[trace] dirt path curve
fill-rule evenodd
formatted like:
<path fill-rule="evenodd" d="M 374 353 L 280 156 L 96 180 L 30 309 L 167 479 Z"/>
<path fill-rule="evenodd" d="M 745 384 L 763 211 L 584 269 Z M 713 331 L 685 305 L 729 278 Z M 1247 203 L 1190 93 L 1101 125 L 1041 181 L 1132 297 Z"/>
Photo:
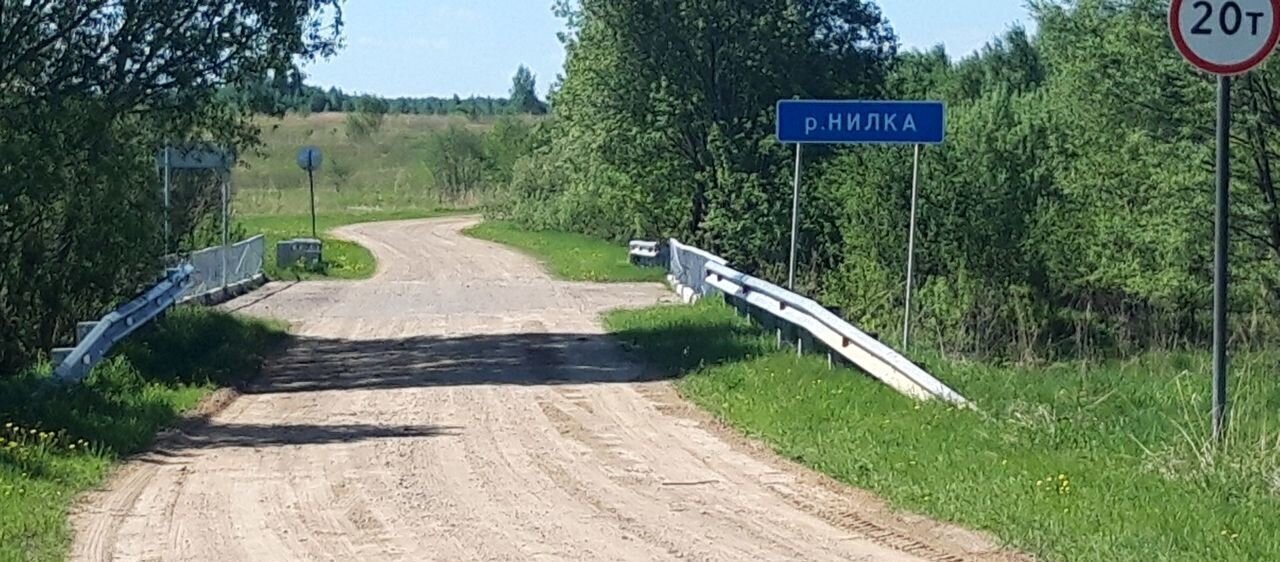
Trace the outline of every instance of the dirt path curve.
<path fill-rule="evenodd" d="M 642 370 L 602 334 L 598 314 L 610 308 L 647 305 L 669 297 L 658 285 L 597 285 L 554 281 L 531 259 L 501 247 L 467 238 L 458 232 L 475 219 L 453 218 L 350 226 L 338 232 L 373 249 L 381 263 L 379 275 L 366 282 L 276 284 L 226 305 L 231 309 L 289 320 L 301 340 L 269 367 L 263 380 L 203 426 L 166 440 L 160 450 L 127 464 L 105 489 L 87 497 L 74 515 L 74 560 L 338 560 L 576 560 L 824 560 L 947 561 L 1003 559 L 987 542 L 965 531 L 890 514 L 872 499 L 830 483 L 738 440 L 678 400 L 667 382 L 641 382 Z"/>

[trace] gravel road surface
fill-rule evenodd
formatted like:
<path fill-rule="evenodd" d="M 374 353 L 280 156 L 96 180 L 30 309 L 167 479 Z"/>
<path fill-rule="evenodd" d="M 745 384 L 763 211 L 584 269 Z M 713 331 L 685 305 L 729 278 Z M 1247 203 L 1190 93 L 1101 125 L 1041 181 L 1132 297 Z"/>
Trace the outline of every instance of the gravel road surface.
<path fill-rule="evenodd" d="M 103 489 L 86 496 L 73 513 L 73 560 L 293 561 L 716 560 L 944 561 L 1012 559 L 979 535 L 917 517 L 893 513 L 867 494 L 841 487 L 735 436 L 686 404 L 603 333 L 598 316 L 609 308 L 645 306 L 672 299 L 663 286 L 645 284 L 607 285 L 552 280 L 534 260 L 508 249 L 460 235 L 474 217 L 353 225 L 337 232 L 372 249 L 380 261 L 377 277 L 364 282 L 275 283 L 223 306 L 231 310 L 288 320 L 299 338 L 268 366 L 264 378 L 206 421 L 164 437 L 156 450 L 126 463 Z"/>

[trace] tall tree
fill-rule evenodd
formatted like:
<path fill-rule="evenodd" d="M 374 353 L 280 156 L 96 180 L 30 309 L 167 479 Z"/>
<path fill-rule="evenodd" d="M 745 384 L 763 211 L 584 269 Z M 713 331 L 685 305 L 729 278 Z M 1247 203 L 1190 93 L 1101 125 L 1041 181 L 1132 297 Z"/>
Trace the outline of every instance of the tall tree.
<path fill-rule="evenodd" d="M 777 261 L 785 218 L 787 152 L 766 140 L 773 130 L 773 108 L 777 99 L 791 97 L 863 97 L 877 94 L 897 41 L 875 5 L 859 0 L 770 0 L 744 3 L 725 0 L 584 0 L 579 6 L 557 5 L 571 23 L 565 81 L 553 102 L 562 120 L 557 141 L 581 179 L 569 186 L 582 192 L 571 197 L 586 204 L 608 206 L 600 211 L 613 220 L 604 233 L 613 236 L 663 232 L 705 243 L 750 266 Z M 606 198 L 587 195 L 608 189 Z"/>
<path fill-rule="evenodd" d="M 0 185 L 0 372 L 23 362 L 70 330 L 74 320 L 99 314 L 103 305 L 156 274 L 164 248 L 159 237 L 161 216 L 155 183 L 154 153 L 165 143 L 195 138 L 215 140 L 237 148 L 253 143 L 256 134 L 249 113 L 224 104 L 216 93 L 228 85 L 246 86 L 266 75 L 287 76 L 294 63 L 332 54 L 339 45 L 341 22 L 338 0 L 159 0 L 122 2 L 115 0 L 0 0 Z"/>
<path fill-rule="evenodd" d="M 545 105 L 538 99 L 536 89 L 536 78 L 528 68 L 522 65 L 517 70 L 513 78 L 513 82 L 510 92 L 510 107 L 513 112 L 530 114 L 541 114 L 546 112 Z"/>

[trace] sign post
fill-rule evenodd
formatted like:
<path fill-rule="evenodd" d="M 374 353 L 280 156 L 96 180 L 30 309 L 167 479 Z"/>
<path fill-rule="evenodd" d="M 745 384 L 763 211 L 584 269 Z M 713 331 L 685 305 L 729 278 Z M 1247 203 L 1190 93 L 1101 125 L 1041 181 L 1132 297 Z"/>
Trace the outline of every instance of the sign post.
<path fill-rule="evenodd" d="M 907 278 L 905 293 L 903 334 L 902 335 L 902 347 L 904 351 L 908 348 L 910 340 L 914 268 L 915 244 L 918 197 L 918 189 L 920 158 L 921 149 L 920 145 L 914 145 L 910 221 L 908 244 Z"/>
<path fill-rule="evenodd" d="M 164 254 L 168 256 L 171 246 L 171 217 L 172 215 L 170 206 L 171 178 L 171 171 L 172 167 L 171 158 L 171 151 L 166 148 L 162 156 L 164 170 L 163 177 L 163 192 L 164 228 L 163 232 L 164 238 Z"/>
<path fill-rule="evenodd" d="M 318 239 L 316 224 L 315 202 L 314 179 L 314 172 L 320 169 L 323 159 L 322 154 L 319 149 L 313 146 L 306 146 L 299 150 L 297 157 L 297 161 L 300 168 L 306 171 L 308 175 L 310 191 L 310 205 L 312 229 L 312 238 Z"/>
<path fill-rule="evenodd" d="M 1173 42 L 1183 57 L 1198 69 L 1218 77 L 1217 109 L 1216 162 L 1213 363 L 1213 390 L 1212 429 L 1214 439 L 1220 441 L 1225 438 L 1228 400 L 1227 308 L 1228 300 L 1231 80 L 1233 76 L 1246 73 L 1263 63 L 1272 53 L 1280 40 L 1280 0 L 1173 0 L 1170 8 L 1169 23 Z"/>
<path fill-rule="evenodd" d="M 945 134 L 945 107 L 943 103 L 932 101 L 856 101 L 780 100 L 777 105 L 777 135 L 779 142 L 796 144 L 796 164 L 792 214 L 792 233 L 788 285 L 794 290 L 798 236 L 801 165 L 801 144 L 870 144 L 914 146 L 914 154 L 908 260 L 903 338 L 904 351 L 909 342 L 919 170 L 921 146 L 942 144 Z"/>
<path fill-rule="evenodd" d="M 788 286 L 788 290 L 794 290 L 796 271 L 799 219 L 799 203 L 801 172 L 802 145 L 798 142 L 795 146 L 795 170 L 793 186 L 793 197 L 790 252 Z"/>
<path fill-rule="evenodd" d="M 213 172 L 218 176 L 220 194 L 221 236 L 222 286 L 226 288 L 229 244 L 229 224 L 231 170 L 237 158 L 233 152 L 223 147 L 202 143 L 196 143 L 178 147 L 166 146 L 161 154 L 157 156 L 157 164 L 163 167 L 165 184 L 164 191 L 166 252 L 170 243 L 171 234 L 170 215 L 171 170 L 204 170 Z"/>

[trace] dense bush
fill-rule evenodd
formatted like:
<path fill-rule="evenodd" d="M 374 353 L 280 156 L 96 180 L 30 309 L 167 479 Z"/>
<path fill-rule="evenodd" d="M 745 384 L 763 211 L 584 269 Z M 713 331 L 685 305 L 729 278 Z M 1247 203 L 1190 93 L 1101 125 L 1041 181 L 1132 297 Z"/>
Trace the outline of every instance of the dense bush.
<path fill-rule="evenodd" d="M 1170 45 L 1165 22 L 1167 3 L 1156 0 L 1087 0 L 1032 3 L 1037 35 L 1014 29 L 973 56 L 954 62 L 942 49 L 898 54 L 892 33 L 869 2 L 780 0 L 741 6 L 703 0 L 665 0 L 659 4 L 589 1 L 570 9 L 567 76 L 552 101 L 550 137 L 530 160 L 518 163 L 502 214 L 529 226 L 575 230 L 612 238 L 677 236 L 722 254 L 744 268 L 778 279 L 784 277 L 790 204 L 790 150 L 771 138 L 774 101 L 789 97 L 939 99 L 948 102 L 948 142 L 924 151 L 918 257 L 918 339 L 946 351 L 1017 358 L 1118 353 L 1203 342 L 1210 326 L 1213 82 L 1186 66 Z M 800 262 L 802 288 L 887 338 L 900 331 L 905 279 L 911 161 L 909 148 L 806 148 Z M 1233 201 L 1233 341 L 1243 345 L 1274 342 L 1280 328 L 1280 209 L 1272 172 L 1280 152 L 1280 114 L 1273 68 L 1238 79 Z"/>
<path fill-rule="evenodd" d="M 274 0 L 191 0 L 180 10 L 165 2 L 128 3 L 54 1 L 27 10 L 9 1 L 0 25 L 5 44 L 0 50 L 0 373 L 11 372 L 69 335 L 75 321 L 102 314 L 104 306 L 130 293 L 159 274 L 164 249 L 156 154 L 164 144 L 206 139 L 237 148 L 251 144 L 255 134 L 248 115 L 217 100 L 217 89 L 289 68 L 295 61 L 331 53 L 341 24 L 326 15 L 334 0 L 315 0 L 287 10 Z M 196 188 L 180 216 L 178 238 L 193 239 L 207 212 L 206 198 Z"/>

